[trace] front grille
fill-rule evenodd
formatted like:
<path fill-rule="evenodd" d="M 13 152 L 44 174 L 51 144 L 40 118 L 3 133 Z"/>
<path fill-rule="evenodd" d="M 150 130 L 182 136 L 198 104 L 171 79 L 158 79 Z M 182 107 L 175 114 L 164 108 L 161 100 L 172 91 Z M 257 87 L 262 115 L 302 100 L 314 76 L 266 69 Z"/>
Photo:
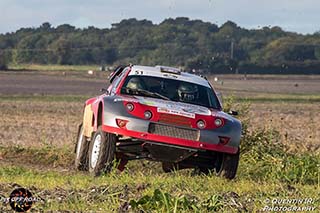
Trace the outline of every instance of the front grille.
<path fill-rule="evenodd" d="M 166 114 L 160 113 L 159 116 L 159 122 L 164 123 L 175 124 L 173 125 L 182 126 L 191 127 L 191 122 L 189 118 L 186 118 L 182 116 Z"/>
<path fill-rule="evenodd" d="M 154 134 L 160 135 L 162 136 L 166 136 L 184 139 L 198 141 L 199 139 L 199 131 L 197 130 L 183 128 L 179 127 L 169 126 L 162 124 L 154 123 L 150 123 L 148 132 Z"/>

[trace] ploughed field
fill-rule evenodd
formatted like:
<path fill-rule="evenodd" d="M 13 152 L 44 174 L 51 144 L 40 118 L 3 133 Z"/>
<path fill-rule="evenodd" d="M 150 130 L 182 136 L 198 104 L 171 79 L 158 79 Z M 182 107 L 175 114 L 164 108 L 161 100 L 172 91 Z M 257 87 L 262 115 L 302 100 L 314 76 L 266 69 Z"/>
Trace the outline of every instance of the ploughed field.
<path fill-rule="evenodd" d="M 276 199 L 311 198 L 315 200 L 312 206 L 319 208 L 320 174 L 319 160 L 320 146 L 320 76 L 282 76 L 226 75 L 210 76 L 209 79 L 217 90 L 225 97 L 226 104 L 232 100 L 232 109 L 241 111 L 246 108 L 245 114 L 239 116 L 248 126 L 252 140 L 256 140 L 253 146 L 259 151 L 241 156 L 237 178 L 233 181 L 227 181 L 213 176 L 195 175 L 189 170 L 166 174 L 162 172 L 159 163 L 142 161 L 131 162 L 123 173 L 116 171 L 109 175 L 95 178 L 87 174 L 75 171 L 73 167 L 73 153 L 77 127 L 82 119 L 83 102 L 89 97 L 100 94 L 100 89 L 107 87 L 107 73 L 97 73 L 89 76 L 86 72 L 51 71 L 49 72 L 29 71 L 27 72 L 0 72 L 0 196 L 8 196 L 15 186 L 20 185 L 30 189 L 35 195 L 44 199 L 33 205 L 34 210 L 89 210 L 102 211 L 106 210 L 135 211 L 140 209 L 154 211 L 159 210 L 202 211 L 259 211 L 267 205 L 266 199 Z M 276 149 L 264 149 L 275 145 L 281 147 L 278 143 L 285 144 L 284 154 L 276 153 Z M 295 163 L 300 164 L 299 171 L 292 169 L 286 174 L 286 168 L 281 168 L 284 164 L 291 168 Z M 11 207 L 0 203 L 0 211 L 8 211 Z M 258 153 L 263 157 L 250 161 Z M 283 156 L 292 159 L 287 165 Z M 316 163 L 311 164 L 309 158 Z M 266 147 L 260 147 L 260 142 Z"/>

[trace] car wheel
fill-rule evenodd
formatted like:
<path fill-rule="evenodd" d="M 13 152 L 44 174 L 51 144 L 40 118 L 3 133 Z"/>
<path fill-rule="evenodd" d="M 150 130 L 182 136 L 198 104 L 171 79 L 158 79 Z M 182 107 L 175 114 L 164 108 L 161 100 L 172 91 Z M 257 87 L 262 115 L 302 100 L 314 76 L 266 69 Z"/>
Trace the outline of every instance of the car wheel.
<path fill-rule="evenodd" d="M 75 160 L 75 167 L 77 170 L 84 171 L 88 170 L 88 154 L 89 144 L 86 137 L 83 135 L 84 129 L 82 124 L 80 124 L 78 130 L 77 141 L 75 151 L 76 155 Z"/>
<path fill-rule="evenodd" d="M 215 170 L 217 175 L 225 178 L 230 180 L 235 178 L 239 162 L 240 151 L 239 153 L 239 150 L 236 154 L 232 154 L 224 153 L 221 157 L 220 162 L 217 162 Z"/>
<path fill-rule="evenodd" d="M 89 153 L 89 172 L 96 176 L 100 175 L 102 173 L 111 171 L 112 165 L 115 155 L 115 150 L 116 136 L 113 134 L 103 132 L 101 127 L 99 127 L 97 131 L 96 131 L 90 144 Z"/>

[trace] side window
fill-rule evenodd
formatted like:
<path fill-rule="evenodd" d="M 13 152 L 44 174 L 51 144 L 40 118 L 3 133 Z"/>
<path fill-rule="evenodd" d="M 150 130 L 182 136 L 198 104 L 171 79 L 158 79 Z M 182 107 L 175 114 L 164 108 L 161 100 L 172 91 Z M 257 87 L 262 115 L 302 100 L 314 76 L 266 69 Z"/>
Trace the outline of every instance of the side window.
<path fill-rule="evenodd" d="M 218 97 L 215 95 L 214 91 L 211 91 L 213 90 L 208 88 L 207 91 L 209 99 L 209 105 L 215 108 L 220 108 L 223 106 L 220 106 Z"/>
<path fill-rule="evenodd" d="M 120 80 L 121 79 L 117 76 L 116 76 L 111 85 L 111 89 L 110 87 L 111 91 L 110 92 L 112 96 L 114 93 L 115 93 L 117 85 L 119 84 Z"/>
<path fill-rule="evenodd" d="M 122 73 L 113 80 L 111 88 L 111 95 L 114 95 L 116 91 L 116 90 L 119 85 L 121 81 L 125 75 L 127 71 L 127 69 L 126 69 L 122 71 Z"/>

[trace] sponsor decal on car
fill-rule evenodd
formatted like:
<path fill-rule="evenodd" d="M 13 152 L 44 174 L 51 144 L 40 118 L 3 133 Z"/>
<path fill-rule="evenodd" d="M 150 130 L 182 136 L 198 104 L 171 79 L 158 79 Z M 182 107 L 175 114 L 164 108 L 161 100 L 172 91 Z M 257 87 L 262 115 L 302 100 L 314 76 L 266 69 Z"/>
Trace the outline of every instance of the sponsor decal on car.
<path fill-rule="evenodd" d="M 165 113 L 170 114 L 182 116 L 192 118 L 194 119 L 195 118 L 195 114 L 194 113 L 190 113 L 182 111 L 175 110 L 164 108 L 157 108 L 157 112 L 161 113 Z"/>
<path fill-rule="evenodd" d="M 139 103 L 139 100 L 138 100 L 134 98 L 116 98 L 112 101 L 116 102 L 120 102 L 124 101 L 128 102 Z"/>

